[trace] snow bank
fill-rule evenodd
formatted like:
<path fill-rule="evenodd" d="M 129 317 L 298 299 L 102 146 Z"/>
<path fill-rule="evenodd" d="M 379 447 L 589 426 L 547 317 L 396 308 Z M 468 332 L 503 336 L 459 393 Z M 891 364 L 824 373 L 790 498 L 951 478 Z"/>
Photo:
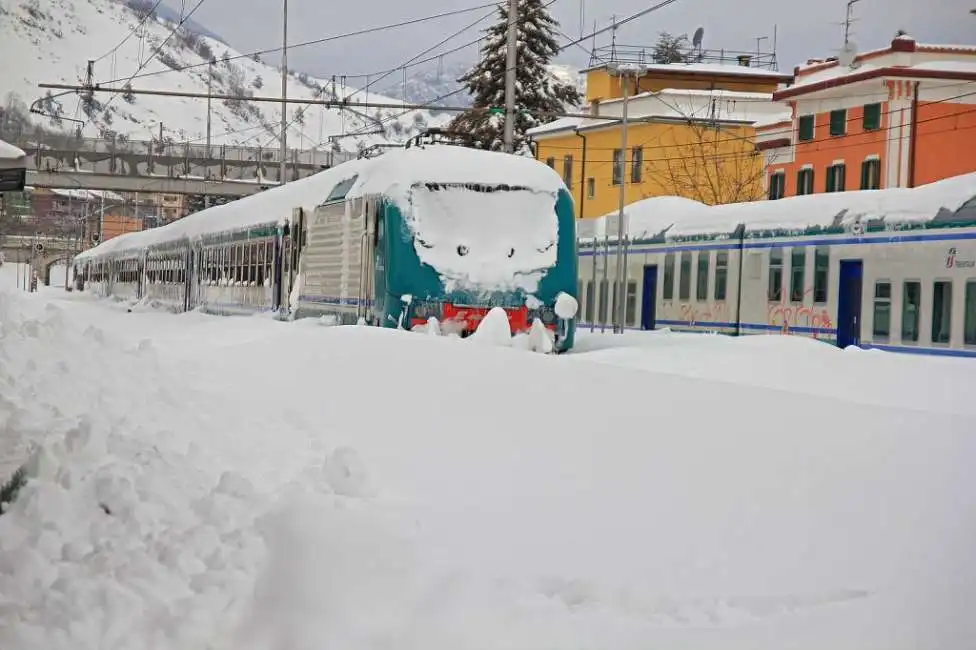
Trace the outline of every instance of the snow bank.
<path fill-rule="evenodd" d="M 880 219 L 891 225 L 930 221 L 943 209 L 954 212 L 976 196 L 976 172 L 953 177 L 914 188 L 898 188 L 830 193 L 790 197 L 774 201 L 762 201 L 709 206 L 693 200 L 670 196 L 654 197 L 633 203 L 625 208 L 628 230 L 632 238 L 651 237 L 667 231 L 668 235 L 730 234 L 741 224 L 754 231 L 768 229 L 800 230 L 810 227 L 850 226 L 856 222 Z M 585 233 L 586 237 L 609 235 L 614 240 L 617 232 L 617 211 L 600 217 Z"/>
<path fill-rule="evenodd" d="M 123 312 L 76 294 L 0 295 L 0 445 L 20 464 L 29 442 L 45 442 L 43 469 L 0 522 L 0 646 L 5 650 L 242 650 L 276 648 L 447 650 L 574 648 L 713 650 L 910 649 L 921 639 L 934 650 L 964 647 L 976 634 L 969 606 L 976 596 L 976 567 L 969 561 L 976 525 L 967 514 L 976 508 L 973 365 L 884 354 L 845 354 L 827 346 L 782 344 L 785 337 L 753 337 L 748 351 L 723 337 L 682 338 L 688 347 L 642 354 L 643 368 L 619 367 L 640 350 L 594 363 L 585 354 L 548 357 L 377 328 L 287 327 L 269 320 Z M 736 376 L 762 365 L 774 387 L 737 384 Z"/>

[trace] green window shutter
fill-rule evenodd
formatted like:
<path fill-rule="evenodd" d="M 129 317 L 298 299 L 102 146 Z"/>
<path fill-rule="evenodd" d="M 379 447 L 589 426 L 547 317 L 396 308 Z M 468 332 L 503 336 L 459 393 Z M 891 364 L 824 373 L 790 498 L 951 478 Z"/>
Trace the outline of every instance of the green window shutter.
<path fill-rule="evenodd" d="M 798 129 L 800 141 L 808 141 L 813 139 L 814 135 L 815 116 L 811 115 L 799 117 Z"/>
<path fill-rule="evenodd" d="M 835 110 L 830 112 L 830 127 L 829 132 L 831 136 L 838 136 L 846 134 L 846 110 L 842 109 L 840 110 Z"/>
<path fill-rule="evenodd" d="M 881 103 L 875 103 L 873 104 L 865 105 L 863 111 L 863 117 L 862 128 L 866 131 L 879 129 L 881 124 Z"/>

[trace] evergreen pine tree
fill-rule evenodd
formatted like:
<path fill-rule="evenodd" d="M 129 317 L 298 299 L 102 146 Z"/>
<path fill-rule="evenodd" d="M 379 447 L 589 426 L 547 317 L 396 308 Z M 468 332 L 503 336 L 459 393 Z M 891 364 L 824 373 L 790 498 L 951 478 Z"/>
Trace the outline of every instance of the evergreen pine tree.
<path fill-rule="evenodd" d="M 569 106 L 578 105 L 583 100 L 579 90 L 574 86 L 559 82 L 546 67 L 559 52 L 559 47 L 554 35 L 558 24 L 550 15 L 541 0 L 519 0 L 517 35 L 518 42 L 515 93 L 514 149 L 515 153 L 527 153 L 530 149 L 526 130 L 553 120 L 538 113 L 545 112 L 562 112 Z M 508 10 L 506 3 L 499 7 L 499 20 L 486 30 L 487 37 L 481 49 L 482 57 L 480 62 L 457 81 L 467 88 L 473 99 L 473 110 L 458 115 L 451 123 L 451 130 L 462 136 L 471 147 L 496 151 L 504 151 L 504 112 L 490 114 L 484 110 L 492 107 L 503 108 L 505 103 L 506 42 L 507 36 Z"/>

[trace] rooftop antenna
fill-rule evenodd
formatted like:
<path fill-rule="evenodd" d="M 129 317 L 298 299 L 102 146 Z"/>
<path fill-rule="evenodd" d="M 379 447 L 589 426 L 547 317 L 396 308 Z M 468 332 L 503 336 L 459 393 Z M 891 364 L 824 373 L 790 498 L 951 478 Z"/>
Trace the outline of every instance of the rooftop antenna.
<path fill-rule="evenodd" d="M 702 43 L 704 35 L 704 26 L 699 26 L 694 33 L 692 41 L 693 48 L 697 56 L 697 60 L 700 62 L 702 58 Z"/>
<path fill-rule="evenodd" d="M 857 54 L 857 46 L 850 38 L 851 24 L 857 20 L 853 16 L 853 5 L 861 0 L 848 0 L 847 4 L 845 21 L 843 22 L 844 28 L 844 43 L 838 54 L 838 64 L 842 67 L 852 67 L 855 61 Z"/>

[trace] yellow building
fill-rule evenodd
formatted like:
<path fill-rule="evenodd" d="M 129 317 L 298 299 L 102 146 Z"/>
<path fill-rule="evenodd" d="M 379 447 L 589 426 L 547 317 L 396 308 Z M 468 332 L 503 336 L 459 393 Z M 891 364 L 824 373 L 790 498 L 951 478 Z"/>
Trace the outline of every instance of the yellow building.
<path fill-rule="evenodd" d="M 617 209 L 620 186 L 624 185 L 626 204 L 657 195 L 683 196 L 711 204 L 762 199 L 765 172 L 763 156 L 754 147 L 754 124 L 789 117 L 790 107 L 772 102 L 772 94 L 781 84 L 792 81 L 792 75 L 750 65 L 749 56 L 739 56 L 732 65 L 721 56 L 714 62 L 641 65 L 637 74 L 629 73 L 627 111 L 629 120 L 626 155 L 621 148 L 621 122 L 624 78 L 613 72 L 612 63 L 630 63 L 623 54 L 612 62 L 585 69 L 587 111 L 593 118 L 564 118 L 528 131 L 536 146 L 536 157 L 558 170 L 573 193 L 579 218 L 597 218 Z"/>

